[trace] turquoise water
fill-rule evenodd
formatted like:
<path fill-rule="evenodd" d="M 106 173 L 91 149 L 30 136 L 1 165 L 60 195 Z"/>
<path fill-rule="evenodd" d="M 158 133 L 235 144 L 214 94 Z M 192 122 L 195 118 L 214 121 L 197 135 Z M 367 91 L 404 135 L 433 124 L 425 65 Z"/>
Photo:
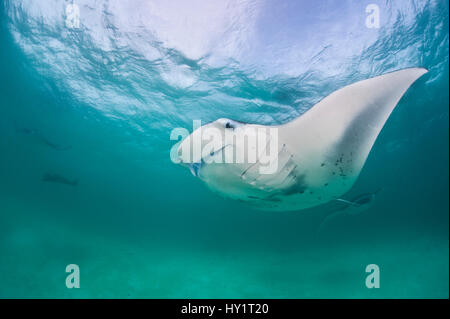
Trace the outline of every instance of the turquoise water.
<path fill-rule="evenodd" d="M 207 4 L 196 1 L 176 1 L 170 4 L 140 1 L 128 6 L 122 1 L 74 1 L 80 7 L 80 28 L 71 30 L 65 23 L 65 0 L 29 1 L 5 0 L 1 6 L 0 104 L 0 298 L 102 298 L 448 298 L 449 294 L 449 170 L 449 120 L 448 1 L 371 1 L 380 7 L 380 29 L 366 28 L 366 3 L 359 1 L 287 1 L 282 5 L 275 1 L 212 1 Z M 334 90 L 350 83 L 402 68 L 417 66 L 428 68 L 430 72 L 416 82 L 404 96 L 383 129 L 358 180 L 346 198 L 383 188 L 371 207 L 359 215 L 342 214 L 321 224 L 334 208 L 333 203 L 299 212 L 262 212 L 216 195 L 185 169 L 170 162 L 170 131 L 176 127 L 192 128 L 192 120 L 212 121 L 221 117 L 263 124 L 283 123 L 298 116 Z M 66 265 L 73 263 L 80 266 L 81 289 L 66 289 Z M 367 289 L 365 283 L 367 264 L 378 264 L 381 273 L 379 289 Z M 47 173 L 79 181 L 76 186 L 42 181 Z"/>

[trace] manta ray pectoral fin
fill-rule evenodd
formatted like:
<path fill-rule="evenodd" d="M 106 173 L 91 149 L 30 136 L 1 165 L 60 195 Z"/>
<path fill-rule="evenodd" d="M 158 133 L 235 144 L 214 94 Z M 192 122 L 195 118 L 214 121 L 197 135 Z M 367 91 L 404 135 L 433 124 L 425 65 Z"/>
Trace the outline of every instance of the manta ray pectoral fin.
<path fill-rule="evenodd" d="M 428 71 L 422 68 L 409 68 L 357 82 L 339 89 L 325 98 L 297 119 L 281 126 L 280 133 L 280 140 L 286 140 L 297 150 L 299 156 L 303 154 L 308 154 L 307 161 L 312 165 L 316 163 L 323 163 L 323 168 L 337 167 L 334 171 L 336 175 L 357 177 L 377 137 L 391 113 L 407 89 L 420 77 Z"/>

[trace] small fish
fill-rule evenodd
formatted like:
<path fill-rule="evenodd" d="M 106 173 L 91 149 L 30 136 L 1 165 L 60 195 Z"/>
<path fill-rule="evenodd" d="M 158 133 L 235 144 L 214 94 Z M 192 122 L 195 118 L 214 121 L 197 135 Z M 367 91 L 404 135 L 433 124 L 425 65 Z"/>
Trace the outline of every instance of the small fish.
<path fill-rule="evenodd" d="M 17 129 L 17 132 L 27 135 L 32 136 L 37 142 L 50 148 L 57 151 L 63 151 L 68 150 L 72 147 L 68 146 L 63 146 L 56 144 L 52 142 L 48 139 L 41 133 L 39 131 L 35 129 L 25 128 L 20 128 L 22 129 Z"/>
<path fill-rule="evenodd" d="M 42 179 L 42 180 L 46 182 L 49 182 L 63 184 L 71 186 L 77 186 L 78 184 L 78 180 L 70 180 L 58 174 L 49 173 L 45 173 Z"/>
<path fill-rule="evenodd" d="M 380 188 L 374 192 L 361 194 L 349 200 L 338 198 L 334 200 L 338 202 L 345 204 L 343 206 L 335 210 L 330 214 L 326 216 L 322 223 L 319 226 L 318 232 L 320 232 L 326 223 L 335 218 L 344 214 L 353 215 L 357 215 L 367 210 L 373 203 L 376 196 L 382 189 Z"/>

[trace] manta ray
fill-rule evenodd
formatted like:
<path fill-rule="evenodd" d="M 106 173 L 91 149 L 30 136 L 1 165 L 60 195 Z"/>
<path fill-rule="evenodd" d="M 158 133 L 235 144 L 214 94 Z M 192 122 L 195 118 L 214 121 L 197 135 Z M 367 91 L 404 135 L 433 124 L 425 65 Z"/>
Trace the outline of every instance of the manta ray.
<path fill-rule="evenodd" d="M 264 128 L 268 126 L 240 122 L 222 118 L 196 129 L 180 143 L 177 150 L 179 154 L 188 148 L 193 147 L 193 142 L 205 128 L 213 128 L 225 134 L 229 130 L 236 132 L 234 142 L 230 143 L 223 142 L 215 145 L 210 154 L 202 154 L 188 161 L 181 159 L 181 164 L 187 167 L 213 191 L 230 198 L 246 202 L 259 209 L 279 211 L 301 210 L 320 205 L 338 199 L 350 190 L 359 175 L 378 136 L 389 116 L 409 87 L 428 70 L 421 68 L 408 68 L 357 82 L 344 87 L 330 94 L 299 117 L 281 125 L 269 126 L 277 130 L 277 160 L 278 166 L 275 172 L 270 174 L 261 174 L 261 162 L 247 163 L 220 163 L 208 161 L 206 157 L 221 156 L 227 151 L 243 151 L 237 148 L 246 148 L 248 143 L 237 143 L 241 139 L 245 139 L 245 132 L 252 128 Z"/>

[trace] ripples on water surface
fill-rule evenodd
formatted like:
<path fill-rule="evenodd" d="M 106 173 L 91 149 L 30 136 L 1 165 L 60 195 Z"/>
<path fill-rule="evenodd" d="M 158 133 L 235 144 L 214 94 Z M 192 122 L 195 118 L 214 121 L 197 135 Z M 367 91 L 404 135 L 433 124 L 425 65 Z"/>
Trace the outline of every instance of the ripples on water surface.
<path fill-rule="evenodd" d="M 365 2 L 357 1 L 196 1 L 74 1 L 80 7 L 80 29 L 68 29 L 65 24 L 66 0 L 31 1 L 7 0 L 1 5 L 0 96 L 0 258 L 0 297 L 406 297 L 448 297 L 448 1 L 372 1 L 380 6 L 380 29 L 365 28 Z M 263 124 L 283 123 L 298 116 L 334 90 L 359 80 L 414 65 L 425 67 L 430 71 L 408 91 L 384 128 L 351 195 L 383 188 L 374 205 L 362 215 L 334 218 L 318 236 L 316 231 L 331 208 L 325 206 L 301 212 L 275 213 L 261 212 L 212 194 L 186 170 L 169 162 L 170 132 L 174 127 L 191 127 L 193 118 L 208 122 L 221 117 Z M 365 265 L 372 263 L 381 265 L 382 288 L 370 290 L 364 287 Z M 82 289 L 65 289 L 65 266 L 70 263 L 81 265 Z M 77 185 L 44 183 L 41 177 L 48 173 L 63 176 Z"/>

